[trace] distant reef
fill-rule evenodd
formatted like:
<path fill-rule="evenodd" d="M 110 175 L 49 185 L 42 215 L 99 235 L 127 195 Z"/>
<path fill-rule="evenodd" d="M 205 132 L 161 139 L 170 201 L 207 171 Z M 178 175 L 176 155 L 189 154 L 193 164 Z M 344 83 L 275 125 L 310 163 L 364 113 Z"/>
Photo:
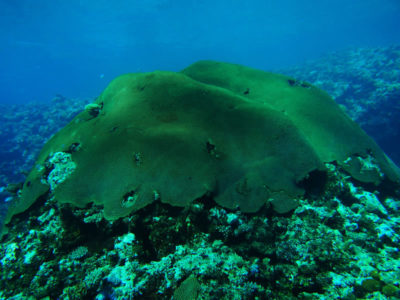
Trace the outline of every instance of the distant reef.
<path fill-rule="evenodd" d="M 59 95 L 51 103 L 4 106 L 1 146 L 15 150 L 2 153 L 1 195 L 8 200 L 8 213 L 1 233 L 0 256 L 0 299 L 308 299 L 399 299 L 400 197 L 400 170 L 371 138 L 347 114 L 362 123 L 375 106 L 364 99 L 355 106 L 356 92 L 348 86 L 340 90 L 345 81 L 336 70 L 339 86 L 326 89 L 337 101 L 311 83 L 329 85 L 333 71 L 344 58 L 370 62 L 372 53 L 379 56 L 397 53 L 396 47 L 382 49 L 361 49 L 335 54 L 315 64 L 281 72 L 293 77 L 264 72 L 238 65 L 209 61 L 198 62 L 179 72 L 162 71 L 122 75 L 111 82 L 99 97 L 92 99 L 69 99 Z M 362 83 L 356 90 L 362 95 L 372 95 L 367 85 L 362 94 Z M 330 60 L 332 65 L 319 75 L 324 63 Z M 363 63 L 371 69 L 377 64 Z M 353 107 L 365 107 L 356 113 Z"/>

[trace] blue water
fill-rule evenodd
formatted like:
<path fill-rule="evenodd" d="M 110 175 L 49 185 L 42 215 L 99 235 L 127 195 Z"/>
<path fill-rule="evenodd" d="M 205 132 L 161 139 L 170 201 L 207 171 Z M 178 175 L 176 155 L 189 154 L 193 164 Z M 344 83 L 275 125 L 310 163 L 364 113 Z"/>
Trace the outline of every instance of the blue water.
<path fill-rule="evenodd" d="M 189 0 L 181 1 L 163 0 L 131 1 L 25 0 L 12 1 L 1 0 L 0 5 L 0 103 L 20 103 L 30 101 L 48 101 L 56 94 L 62 94 L 68 97 L 95 97 L 113 77 L 126 72 L 151 71 L 157 69 L 176 71 L 199 59 L 212 59 L 238 63 L 266 70 L 290 66 L 318 57 L 332 51 L 351 47 L 382 46 L 400 43 L 398 31 L 400 27 L 400 2 L 396 0 L 378 0 L 330 1 L 326 0 L 298 1 L 293 0 L 267 1 L 247 1 Z"/>

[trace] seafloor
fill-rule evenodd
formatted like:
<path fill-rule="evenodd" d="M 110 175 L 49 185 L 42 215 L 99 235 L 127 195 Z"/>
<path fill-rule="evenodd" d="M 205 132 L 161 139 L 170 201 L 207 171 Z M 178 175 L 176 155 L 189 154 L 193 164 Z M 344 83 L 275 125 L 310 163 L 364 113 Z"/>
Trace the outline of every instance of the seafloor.
<path fill-rule="evenodd" d="M 399 193 L 392 186 L 364 184 L 353 179 L 337 164 L 326 164 L 328 174 L 323 191 L 310 191 L 294 211 L 281 215 L 266 207 L 251 215 L 236 210 L 228 210 L 216 204 L 211 197 L 204 197 L 195 201 L 189 208 L 179 208 L 156 202 L 129 216 L 113 222 L 106 221 L 102 216 L 100 207 L 92 205 L 80 209 L 58 204 L 51 198 L 44 197 L 25 212 L 14 217 L 0 247 L 0 299 L 172 299 L 286 299 L 400 299 L 400 204 Z M 400 47 L 357 49 L 334 54 L 321 60 L 282 72 L 324 88 L 398 163 L 400 161 L 399 146 L 393 143 L 399 135 L 400 100 Z M 58 95 L 51 103 L 2 106 L 0 144 L 2 197 L 4 201 L 18 192 L 25 173 L 32 167 L 36 156 L 49 137 L 71 120 L 91 99 L 68 99 Z M 7 203 L 3 202 L 3 214 Z"/>

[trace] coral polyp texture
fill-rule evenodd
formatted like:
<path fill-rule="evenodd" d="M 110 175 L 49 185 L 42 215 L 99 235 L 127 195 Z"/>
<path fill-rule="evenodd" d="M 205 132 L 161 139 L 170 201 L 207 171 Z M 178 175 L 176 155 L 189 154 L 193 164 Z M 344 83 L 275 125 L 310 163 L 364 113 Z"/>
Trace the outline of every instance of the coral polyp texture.
<path fill-rule="evenodd" d="M 296 207 L 296 200 L 325 172 L 324 163 L 335 161 L 357 180 L 379 184 L 386 179 L 395 183 L 399 178 L 398 170 L 373 141 L 352 121 L 348 118 L 328 95 L 313 86 L 287 77 L 232 64 L 201 60 L 178 73 L 161 71 L 123 75 L 112 81 L 91 107 L 78 115 L 46 144 L 23 186 L 21 194 L 10 209 L 7 221 L 15 214 L 25 211 L 40 197 L 50 190 L 59 203 L 70 203 L 78 207 L 93 203 L 104 206 L 104 215 L 109 221 L 121 218 L 160 199 L 164 203 L 182 207 L 205 195 L 213 195 L 217 203 L 229 209 L 238 208 L 244 212 L 255 212 L 270 201 L 277 212 L 285 213 Z M 69 169 L 59 181 L 49 178 L 55 171 Z M 72 166 L 56 166 L 53 156 L 62 157 Z M 368 162 L 375 164 L 375 168 L 368 167 Z"/>

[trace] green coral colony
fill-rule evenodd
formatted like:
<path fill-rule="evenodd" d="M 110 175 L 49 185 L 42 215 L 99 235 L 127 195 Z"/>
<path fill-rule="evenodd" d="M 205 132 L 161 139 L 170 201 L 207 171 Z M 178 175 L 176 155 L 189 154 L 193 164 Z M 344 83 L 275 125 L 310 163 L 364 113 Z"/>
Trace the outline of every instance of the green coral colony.
<path fill-rule="evenodd" d="M 326 93 L 306 83 L 283 76 L 232 64 L 201 60 L 178 73 L 161 71 L 123 75 L 112 81 L 102 94 L 45 145 L 8 213 L 1 249 L 2 277 L 10 281 L 1 285 L 4 297 L 38 298 L 47 296 L 64 299 L 122 299 L 146 297 L 184 299 L 324 299 L 338 296 L 353 299 L 364 297 L 397 297 L 399 286 L 389 267 L 379 266 L 379 259 L 397 260 L 399 237 L 392 226 L 400 224 L 398 194 L 400 171 L 374 142 L 339 107 Z M 24 276 L 23 291 L 14 289 L 12 281 Z M 45 254 L 43 239 L 55 249 L 53 254 Z"/>
<path fill-rule="evenodd" d="M 398 181 L 398 173 L 375 143 L 354 123 L 339 108 L 328 96 L 311 86 L 298 84 L 289 78 L 233 65 L 210 62 L 198 62 L 180 73 L 162 72 L 124 75 L 114 80 L 97 100 L 96 104 L 79 115 L 48 142 L 38 158 L 37 165 L 29 175 L 22 190 L 22 196 L 14 209 L 18 213 L 25 210 L 49 189 L 49 183 L 43 180 L 49 171 L 47 165 L 50 157 L 58 152 L 70 153 L 74 171 L 54 188 L 54 197 L 61 203 L 69 202 L 81 208 L 91 202 L 104 205 L 105 218 L 115 220 L 151 203 L 159 196 L 162 202 L 177 206 L 186 206 L 194 200 L 208 193 L 213 193 L 218 204 L 231 209 L 238 207 L 245 212 L 255 212 L 270 198 L 275 199 L 276 210 L 284 212 L 293 208 L 292 199 L 303 194 L 305 190 L 297 184 L 305 179 L 312 171 L 325 169 L 322 163 L 336 161 L 347 169 L 353 177 L 362 181 L 379 183 L 382 175 L 376 169 L 362 168 L 360 160 L 372 157 L 390 180 Z"/>

